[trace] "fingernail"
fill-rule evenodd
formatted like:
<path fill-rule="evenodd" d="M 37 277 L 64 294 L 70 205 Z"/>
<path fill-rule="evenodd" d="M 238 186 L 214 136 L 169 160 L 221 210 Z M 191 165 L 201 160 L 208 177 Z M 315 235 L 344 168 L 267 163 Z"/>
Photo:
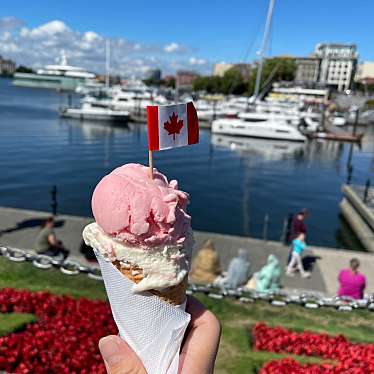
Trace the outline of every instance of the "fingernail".
<path fill-rule="evenodd" d="M 105 360 L 107 364 L 111 366 L 115 365 L 121 361 L 122 357 L 119 344 L 116 336 L 109 336 L 102 338 L 99 342 L 99 348 L 104 360 Z"/>

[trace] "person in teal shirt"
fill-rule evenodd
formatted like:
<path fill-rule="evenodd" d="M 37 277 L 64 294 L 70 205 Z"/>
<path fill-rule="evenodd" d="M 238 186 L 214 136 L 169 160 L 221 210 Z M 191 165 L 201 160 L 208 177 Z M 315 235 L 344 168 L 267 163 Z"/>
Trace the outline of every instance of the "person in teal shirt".
<path fill-rule="evenodd" d="M 277 258 L 273 254 L 269 254 L 267 261 L 267 264 L 258 272 L 254 274 L 255 278 L 255 286 L 256 291 L 261 292 L 272 292 L 279 291 L 280 287 L 280 279 L 282 271 L 281 266 Z"/>
<path fill-rule="evenodd" d="M 298 270 L 303 278 L 307 278 L 310 277 L 310 273 L 305 271 L 302 262 L 302 254 L 304 251 L 306 247 L 305 238 L 305 233 L 301 233 L 293 240 L 292 245 L 292 256 L 287 268 L 286 274 L 290 276 L 294 276 L 295 267 L 295 265 Z"/>

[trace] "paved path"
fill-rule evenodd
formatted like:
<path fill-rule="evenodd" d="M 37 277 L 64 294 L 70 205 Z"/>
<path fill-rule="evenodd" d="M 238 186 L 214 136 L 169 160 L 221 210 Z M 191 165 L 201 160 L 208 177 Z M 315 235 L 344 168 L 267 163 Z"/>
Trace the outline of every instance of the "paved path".
<path fill-rule="evenodd" d="M 333 295 L 337 292 L 337 276 L 340 269 L 346 266 L 352 257 L 358 257 L 362 264 L 362 270 L 368 277 L 367 292 L 374 292 L 374 254 L 315 247 L 310 247 L 304 257 L 312 266 L 312 275 L 310 279 L 302 279 L 298 276 L 292 278 L 283 276 L 282 283 L 287 289 L 298 289 L 313 290 Z M 275 254 L 285 266 L 288 253 L 288 248 L 277 242 L 270 242 L 249 238 L 195 231 L 195 252 L 207 238 L 212 239 L 220 256 L 222 269 L 226 269 L 230 260 L 237 252 L 238 248 L 244 248 L 248 250 L 251 263 L 251 271 L 256 272 L 264 265 L 269 254 Z M 48 217 L 48 213 L 0 207 L 0 244 L 20 248 L 28 249 L 32 248 L 34 240 L 43 219 Z M 82 240 L 81 235 L 84 226 L 93 220 L 89 218 L 61 215 L 56 218 L 57 225 L 56 234 L 71 251 L 71 257 L 75 258 L 83 263 L 85 262 L 79 251 Z"/>

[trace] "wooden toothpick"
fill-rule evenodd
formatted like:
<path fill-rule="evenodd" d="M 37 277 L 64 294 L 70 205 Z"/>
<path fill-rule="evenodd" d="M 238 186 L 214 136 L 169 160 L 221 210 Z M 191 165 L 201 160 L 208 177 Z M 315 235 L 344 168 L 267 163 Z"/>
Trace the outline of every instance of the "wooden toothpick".
<path fill-rule="evenodd" d="M 149 150 L 149 173 L 150 179 L 154 180 L 153 171 L 153 156 L 152 151 Z"/>

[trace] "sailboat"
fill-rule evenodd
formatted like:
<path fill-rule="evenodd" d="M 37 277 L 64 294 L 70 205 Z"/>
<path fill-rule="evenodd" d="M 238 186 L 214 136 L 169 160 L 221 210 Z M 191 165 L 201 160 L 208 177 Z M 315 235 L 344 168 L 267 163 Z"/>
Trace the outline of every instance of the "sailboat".
<path fill-rule="evenodd" d="M 231 135 L 244 136 L 269 139 L 274 139 L 296 141 L 305 141 L 306 137 L 291 123 L 299 119 L 292 114 L 280 116 L 273 113 L 242 112 L 235 116 L 228 116 L 231 118 L 221 118 L 212 122 L 212 133 Z M 259 95 L 263 66 L 264 55 L 267 48 L 271 26 L 272 19 L 275 0 L 270 0 L 261 50 L 259 51 L 260 59 L 257 71 L 255 89 L 254 95 L 251 99 L 252 104 L 256 105 Z"/>

